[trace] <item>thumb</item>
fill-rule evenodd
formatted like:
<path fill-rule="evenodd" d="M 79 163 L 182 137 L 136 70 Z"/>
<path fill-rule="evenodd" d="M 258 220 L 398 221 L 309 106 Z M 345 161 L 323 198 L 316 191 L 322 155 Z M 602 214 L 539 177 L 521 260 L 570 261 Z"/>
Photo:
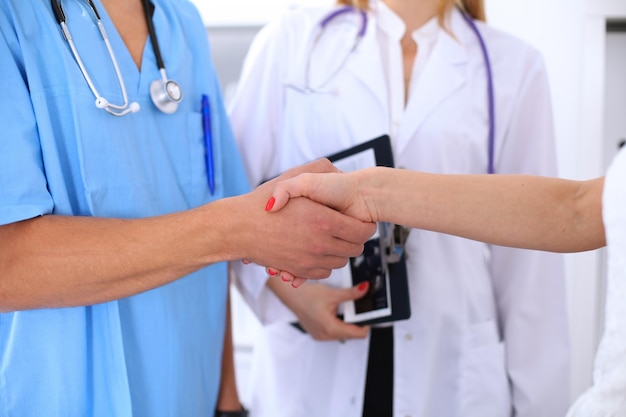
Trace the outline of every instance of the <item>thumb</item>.
<path fill-rule="evenodd" d="M 311 189 L 314 180 L 312 175 L 301 174 L 295 177 L 278 183 L 266 205 L 265 210 L 269 212 L 275 212 L 280 210 L 288 203 L 289 199 L 303 196 L 307 197 L 307 191 Z"/>
<path fill-rule="evenodd" d="M 340 302 L 351 301 L 359 299 L 366 295 L 369 289 L 369 281 L 362 281 L 362 282 L 352 287 L 344 289 L 338 293 L 338 301 Z"/>

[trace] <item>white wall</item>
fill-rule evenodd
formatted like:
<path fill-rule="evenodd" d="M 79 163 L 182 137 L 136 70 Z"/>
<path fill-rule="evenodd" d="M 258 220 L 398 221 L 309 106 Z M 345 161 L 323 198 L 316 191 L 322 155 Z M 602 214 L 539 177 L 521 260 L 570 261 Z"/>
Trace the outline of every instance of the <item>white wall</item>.
<path fill-rule="evenodd" d="M 605 26 L 607 17 L 626 20 L 626 0 L 529 0 L 521 1 L 485 0 L 488 20 L 493 25 L 514 34 L 535 46 L 544 56 L 551 84 L 559 160 L 560 176 L 574 179 L 585 179 L 603 175 L 606 167 L 603 146 L 605 71 Z M 601 332 L 603 300 L 604 251 L 594 251 L 586 253 L 567 255 L 569 304 L 571 317 L 572 359 L 572 396 L 576 397 L 589 386 L 594 355 Z M 201 9 L 206 23 L 210 26 L 262 24 L 285 8 L 300 4 L 329 3 L 333 0 L 277 0 L 260 2 L 253 0 L 195 0 Z M 244 330 L 235 335 L 242 341 L 253 339 L 257 325 L 243 308 L 234 313 L 245 321 Z"/>
<path fill-rule="evenodd" d="M 283 10 L 290 7 L 296 7 L 300 5 L 332 4 L 333 0 L 266 0 L 262 1 L 256 0 L 192 0 L 196 5 L 200 11 L 206 24 L 219 26 L 230 25 L 253 25 L 265 23 Z"/>

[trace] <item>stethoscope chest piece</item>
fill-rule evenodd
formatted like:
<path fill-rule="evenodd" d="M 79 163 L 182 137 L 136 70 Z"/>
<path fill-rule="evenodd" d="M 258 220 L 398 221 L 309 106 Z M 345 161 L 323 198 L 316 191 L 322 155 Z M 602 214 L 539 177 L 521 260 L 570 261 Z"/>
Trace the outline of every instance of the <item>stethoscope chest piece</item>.
<path fill-rule="evenodd" d="M 72 53 L 89 87 L 96 98 L 95 104 L 97 108 L 102 109 L 115 116 L 122 116 L 139 111 L 140 107 L 137 102 L 129 102 L 124 81 L 117 61 L 98 11 L 92 0 L 87 1 L 107 49 L 118 80 L 123 99 L 123 104 L 113 104 L 100 95 L 86 69 L 73 41 L 66 23 L 66 17 L 61 4 L 61 0 L 51 0 L 52 8 L 56 19 L 61 28 L 63 36 L 68 43 Z M 150 84 L 150 96 L 155 106 L 161 111 L 167 114 L 173 114 L 177 109 L 180 102 L 183 98 L 182 88 L 178 83 L 168 78 L 160 50 L 152 17 L 154 6 L 150 0 L 142 0 L 145 18 L 159 71 L 161 76 Z"/>
<path fill-rule="evenodd" d="M 172 80 L 160 78 L 153 81 L 150 85 L 150 96 L 155 106 L 161 111 L 167 114 L 173 114 L 177 109 L 179 104 L 182 100 L 183 96 L 181 87 L 178 83 Z"/>

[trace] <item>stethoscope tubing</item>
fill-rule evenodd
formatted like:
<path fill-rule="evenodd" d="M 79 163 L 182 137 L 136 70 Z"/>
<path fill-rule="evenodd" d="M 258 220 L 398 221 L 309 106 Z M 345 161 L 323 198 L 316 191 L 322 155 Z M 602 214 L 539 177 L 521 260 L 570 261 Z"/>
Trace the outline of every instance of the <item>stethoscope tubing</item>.
<path fill-rule="evenodd" d="M 304 93 L 308 94 L 317 93 L 332 92 L 332 90 L 326 91 L 322 89 L 339 71 L 348 59 L 349 54 L 356 50 L 360 42 L 365 35 L 368 23 L 368 18 L 365 11 L 351 6 L 344 6 L 338 8 L 327 15 L 318 23 L 318 30 L 309 48 L 309 53 L 306 59 L 304 79 L 305 85 L 302 87 L 290 84 L 288 86 Z M 336 70 L 317 88 L 311 87 L 309 80 L 310 57 L 322 33 L 326 28 L 334 19 L 343 14 L 350 12 L 359 12 L 361 19 L 361 24 L 355 38 L 352 48 Z M 464 10 L 459 9 L 459 11 L 478 39 L 486 70 L 488 110 L 489 117 L 488 128 L 488 161 L 487 172 L 491 174 L 495 173 L 495 101 L 493 81 L 492 67 L 487 46 L 481 33 L 474 21 Z"/>
<path fill-rule="evenodd" d="M 489 116 L 488 159 L 488 174 L 494 174 L 495 172 L 494 162 L 495 142 L 495 104 L 492 68 L 488 51 L 484 40 L 478 28 L 471 17 L 466 12 L 460 11 L 465 20 L 472 29 L 476 35 L 481 47 L 487 75 L 487 83 L 488 105 Z"/>
<path fill-rule="evenodd" d="M 138 102 L 129 103 L 127 92 L 121 71 L 114 52 L 96 6 L 92 0 L 84 0 L 88 5 L 96 19 L 96 24 L 104 42 L 110 59 L 115 71 L 124 102 L 120 105 L 111 103 L 105 98 L 101 96 L 87 70 L 74 43 L 66 21 L 66 17 L 61 4 L 61 0 L 51 0 L 52 10 L 57 21 L 83 76 L 96 99 L 95 106 L 100 108 L 115 116 L 120 116 L 139 111 L 139 106 Z M 160 75 L 159 79 L 153 81 L 150 87 L 150 95 L 155 106 L 161 111 L 167 114 L 172 114 L 177 110 L 178 104 L 183 98 L 182 89 L 178 83 L 168 78 L 159 45 L 152 17 L 154 6 L 149 0 L 142 0 L 144 15 Z"/>
<path fill-rule="evenodd" d="M 154 8 L 153 4 L 148 0 L 142 0 L 143 7 L 145 19 L 147 26 L 153 49 L 158 69 L 161 70 L 165 68 L 164 62 L 162 57 L 158 40 L 152 17 L 153 12 Z"/>
<path fill-rule="evenodd" d="M 120 105 L 117 105 L 109 102 L 101 96 L 90 76 L 78 52 L 66 22 L 66 17 L 61 4 L 56 0 L 51 0 L 52 7 L 55 17 L 61 28 L 62 32 L 79 67 L 90 89 L 96 98 L 96 106 L 103 109 L 116 116 L 125 114 L 129 106 L 127 93 L 121 72 L 106 31 L 101 21 L 100 15 L 95 5 L 92 0 L 87 1 L 96 19 L 96 24 L 104 42 L 118 80 L 124 103 Z M 114 111 L 119 110 L 119 112 Z"/>
<path fill-rule="evenodd" d="M 360 14 L 361 18 L 361 25 L 357 35 L 358 38 L 362 38 L 365 34 L 367 29 L 368 19 L 365 11 L 361 9 L 356 9 L 351 6 L 344 6 L 337 9 L 327 15 L 319 24 L 319 25 L 322 30 L 334 19 L 340 15 L 348 12 L 352 12 L 356 11 Z"/>

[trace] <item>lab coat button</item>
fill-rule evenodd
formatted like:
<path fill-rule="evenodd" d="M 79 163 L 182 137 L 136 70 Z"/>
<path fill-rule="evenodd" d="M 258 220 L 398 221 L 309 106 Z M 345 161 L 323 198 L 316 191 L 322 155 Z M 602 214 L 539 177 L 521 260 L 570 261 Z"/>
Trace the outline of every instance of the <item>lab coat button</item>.
<path fill-rule="evenodd" d="M 408 341 L 412 341 L 413 339 L 413 337 L 411 333 L 407 333 L 405 336 L 405 340 Z M 409 417 L 411 416 L 406 416 Z"/>
<path fill-rule="evenodd" d="M 351 405 L 355 405 L 356 403 L 356 397 L 352 396 L 354 397 L 351 397 L 350 401 Z"/>

